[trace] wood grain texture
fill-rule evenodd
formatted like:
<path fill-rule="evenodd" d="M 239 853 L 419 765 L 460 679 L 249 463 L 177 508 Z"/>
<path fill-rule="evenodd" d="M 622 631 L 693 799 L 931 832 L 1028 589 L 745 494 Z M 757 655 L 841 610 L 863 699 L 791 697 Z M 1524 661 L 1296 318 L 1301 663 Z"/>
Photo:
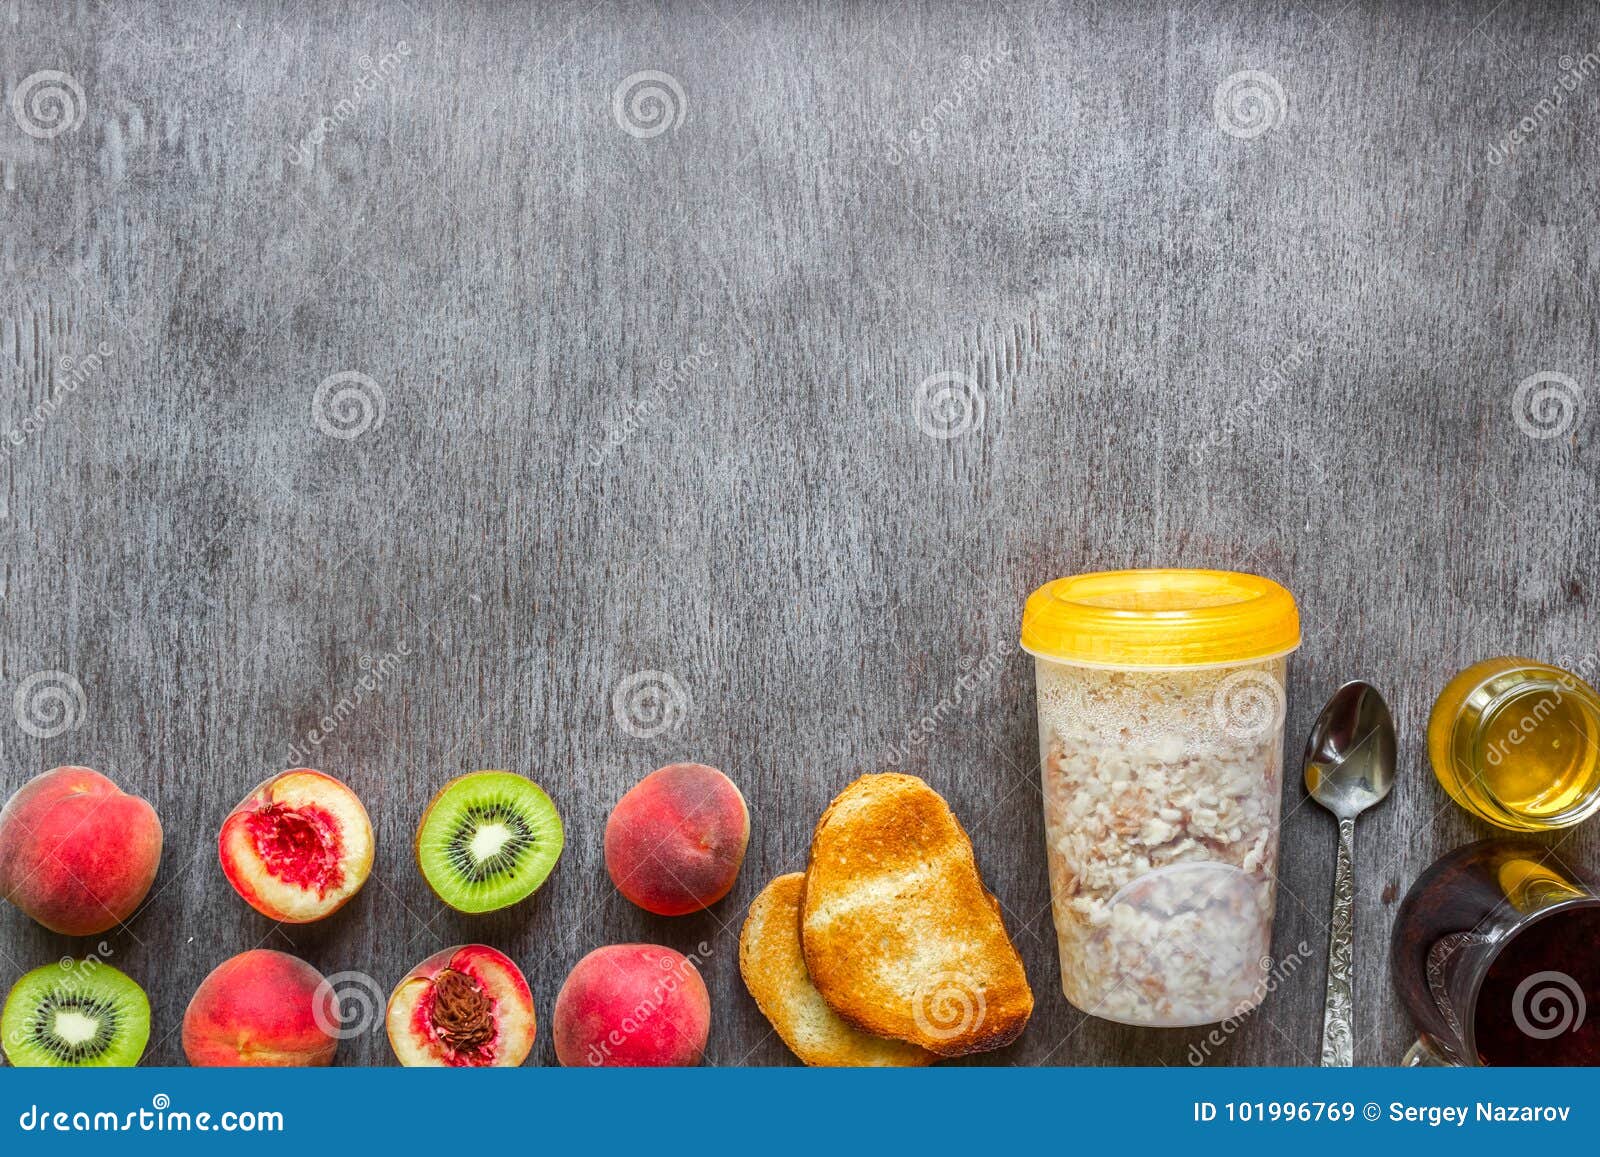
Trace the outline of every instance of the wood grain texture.
<path fill-rule="evenodd" d="M 542 1019 L 575 960 L 600 944 L 642 938 L 705 953 L 715 1064 L 789 1062 L 737 978 L 737 932 L 746 905 L 773 875 L 801 868 L 814 820 L 842 785 L 895 759 L 945 794 L 969 829 L 1040 997 L 1025 1036 L 979 1063 L 1312 1063 L 1317 1053 L 1335 826 L 1287 783 L 1275 955 L 1310 958 L 1218 1045 L 1199 1031 L 1139 1031 L 1085 1018 L 1059 996 L 1043 850 L 1030 665 L 1014 645 L 1023 597 L 1042 580 L 1077 570 L 1167 563 L 1255 569 L 1284 581 L 1302 601 L 1307 641 L 1292 663 L 1287 741 L 1293 758 L 1321 701 L 1343 679 L 1366 677 L 1388 694 L 1402 730 L 1399 786 L 1358 836 L 1356 1062 L 1394 1063 L 1411 1035 L 1385 975 L 1395 897 L 1441 852 L 1488 831 L 1448 803 L 1428 772 L 1420 740 L 1433 694 L 1468 661 L 1506 651 L 1576 661 L 1598 650 L 1593 580 L 1600 557 L 1600 334 L 1596 321 L 1600 73 L 1547 100 L 1600 40 L 1600 12 L 1587 3 L 737 4 L 262 3 L 2 0 L 0 47 L 0 356 L 0 688 L 8 702 L 33 672 L 66 671 L 85 692 L 76 729 L 42 740 L 0 718 L 3 789 L 61 762 L 88 762 L 156 802 L 169 835 L 156 896 L 108 949 L 153 997 L 152 1063 L 182 1063 L 176 1032 L 188 995 L 221 958 L 263 944 L 389 985 L 438 947 L 479 939 L 508 951 L 527 969 Z M 321 926 L 277 928 L 234 897 L 215 862 L 214 835 L 230 806 L 298 751 L 363 794 L 380 838 L 374 879 L 356 901 Z M 600 833 L 610 804 L 654 766 L 685 757 L 723 767 L 748 795 L 755 831 L 736 892 L 702 917 L 654 919 L 620 899 L 603 871 Z M 476 920 L 443 910 L 416 873 L 408 844 L 421 807 L 447 777 L 482 766 L 525 770 L 549 789 L 568 819 L 567 856 L 532 904 Z M 638 740 L 614 721 L 613 690 L 635 671 L 671 672 L 691 704 L 676 728 Z M 1571 375 L 1588 407 L 1555 438 L 1528 437 L 1513 418 L 1517 383 L 1542 370 Z M 1281 123 L 1250 139 L 1218 129 L 1216 89 L 1241 70 L 1267 72 L 1282 90 Z M 70 73 L 84 93 L 77 127 L 47 138 L 25 133 L 11 97 L 40 70 Z M 682 121 L 644 138 L 618 126 L 612 92 L 645 69 L 669 74 L 682 91 Z M 345 371 L 371 379 L 384 410 L 357 438 L 329 437 L 312 419 L 318 383 Z M 928 437 L 917 424 L 918 385 L 943 373 L 976 383 L 982 424 L 955 438 Z M 50 935 L 8 907 L 0 915 L 0 982 L 87 945 Z M 340 1063 L 389 1063 L 382 1031 L 345 1042 Z M 1593 824 L 1551 843 L 1600 861 Z M 554 1063 L 546 1024 L 534 1060 Z"/>

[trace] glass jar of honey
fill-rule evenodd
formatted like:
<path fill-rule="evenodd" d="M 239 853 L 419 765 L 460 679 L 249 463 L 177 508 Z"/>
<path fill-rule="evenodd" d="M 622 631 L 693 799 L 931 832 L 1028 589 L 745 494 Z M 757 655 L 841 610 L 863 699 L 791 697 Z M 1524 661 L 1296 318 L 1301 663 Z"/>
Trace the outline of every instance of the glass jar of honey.
<path fill-rule="evenodd" d="M 1428 721 L 1428 745 L 1431 764 L 1441 785 L 1458 804 L 1483 819 L 1511 830 L 1538 831 L 1570 827 L 1600 809 L 1600 693 L 1575 675 L 1560 668 L 1521 657 L 1505 656 L 1479 662 L 1457 674 L 1440 693 Z"/>

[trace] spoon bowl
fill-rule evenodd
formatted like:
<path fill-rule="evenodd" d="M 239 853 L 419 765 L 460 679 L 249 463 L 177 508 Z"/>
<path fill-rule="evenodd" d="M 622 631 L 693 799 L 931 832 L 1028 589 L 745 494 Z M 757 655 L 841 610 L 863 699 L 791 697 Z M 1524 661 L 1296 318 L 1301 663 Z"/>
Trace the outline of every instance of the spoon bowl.
<path fill-rule="evenodd" d="M 1304 760 L 1305 787 L 1313 799 L 1340 819 L 1353 818 L 1388 796 L 1394 781 L 1396 762 L 1396 734 L 1391 712 L 1381 694 L 1367 682 L 1353 681 L 1340 686 L 1325 706 L 1308 737 Z"/>

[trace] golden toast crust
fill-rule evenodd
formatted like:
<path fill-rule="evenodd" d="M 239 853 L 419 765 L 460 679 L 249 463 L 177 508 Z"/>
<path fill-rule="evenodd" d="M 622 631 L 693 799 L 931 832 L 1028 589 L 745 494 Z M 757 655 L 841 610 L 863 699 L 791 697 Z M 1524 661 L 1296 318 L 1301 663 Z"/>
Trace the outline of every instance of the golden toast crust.
<path fill-rule="evenodd" d="M 898 773 L 862 776 L 837 796 L 816 826 L 801 902 L 801 937 L 805 965 L 819 994 L 841 1018 L 868 1033 L 906 1041 L 945 1057 L 1001 1048 L 1018 1038 L 1032 1011 L 1033 999 L 1021 959 L 1007 935 L 997 900 L 983 887 L 969 838 L 944 799 L 919 778 Z"/>
<path fill-rule="evenodd" d="M 740 972 L 758 1006 L 791 1051 L 808 1065 L 843 1067 L 909 1067 L 927 1065 L 938 1057 L 906 1042 L 878 1037 L 859 1031 L 833 1013 L 814 988 L 806 972 L 800 945 L 799 906 L 804 878 L 803 872 L 775 877 L 752 903 L 740 936 Z"/>

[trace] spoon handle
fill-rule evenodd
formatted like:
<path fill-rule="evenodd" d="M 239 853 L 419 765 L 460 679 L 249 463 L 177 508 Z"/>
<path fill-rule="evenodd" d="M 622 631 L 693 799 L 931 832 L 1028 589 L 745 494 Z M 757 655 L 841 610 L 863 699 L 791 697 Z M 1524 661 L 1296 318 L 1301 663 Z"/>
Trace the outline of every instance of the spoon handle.
<path fill-rule="evenodd" d="M 1325 1001 L 1321 1061 L 1322 1067 L 1350 1067 L 1353 1063 L 1353 912 L 1354 900 L 1353 845 L 1355 822 L 1354 818 L 1340 818 L 1339 823 L 1338 855 L 1334 882 L 1329 961 Z"/>

